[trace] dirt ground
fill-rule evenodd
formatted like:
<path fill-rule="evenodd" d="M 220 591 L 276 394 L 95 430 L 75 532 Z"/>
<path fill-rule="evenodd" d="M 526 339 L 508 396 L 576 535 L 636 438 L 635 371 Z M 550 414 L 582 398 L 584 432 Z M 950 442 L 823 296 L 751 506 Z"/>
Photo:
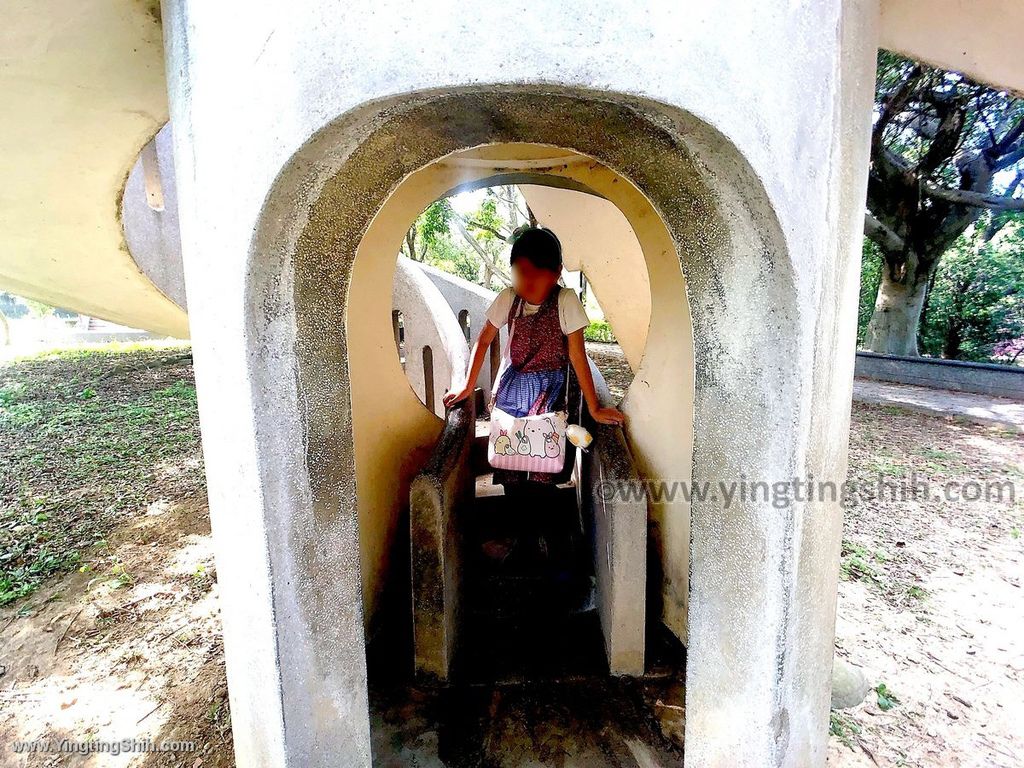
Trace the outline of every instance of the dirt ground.
<path fill-rule="evenodd" d="M 0 743 L 4 743 L 3 765 L 48 766 L 234 766 L 215 573 L 205 497 L 171 503 L 154 502 L 140 517 L 117 530 L 107 540 L 109 554 L 96 556 L 93 568 L 54 580 L 25 601 L 0 611 L 0 703 Z M 76 742 L 138 740 L 194 742 L 196 749 L 162 754 L 20 755 L 10 751 L 15 741 L 66 739 Z M 128 574 L 132 584 L 126 588 L 120 574 Z M 117 562 L 117 576 L 104 565 Z"/>
<path fill-rule="evenodd" d="M 941 484 L 1010 479 L 1018 493 L 1015 501 L 949 501 L 872 498 L 865 492 L 846 510 L 836 653 L 863 669 L 870 684 L 888 694 L 887 699 L 873 691 L 859 707 L 834 714 L 829 766 L 1018 766 L 1024 764 L 1024 686 L 1024 609 L 1021 529 L 1024 525 L 1024 437 L 996 429 L 884 407 L 854 404 L 851 440 L 851 477 L 867 488 L 877 481 L 906 479 L 915 471 L 939 490 Z M 133 513 L 113 525 L 102 544 L 82 553 L 83 569 L 51 576 L 34 592 L 0 608 L 0 740 L 4 766 L 229 766 L 234 765 L 218 611 L 218 595 L 205 498 L 183 471 L 180 494 L 166 471 Z M 168 739 L 194 742 L 196 751 L 110 755 L 16 754 L 9 749 L 14 740 L 66 738 L 74 740 Z M 612 357 L 597 359 L 616 392 L 628 384 L 627 371 Z M 190 381 L 191 367 L 183 363 L 169 370 Z"/>
<path fill-rule="evenodd" d="M 929 486 L 913 498 L 894 498 L 898 494 L 872 492 L 845 510 L 843 576 L 839 586 L 836 653 L 863 669 L 871 686 L 880 686 L 899 702 L 886 711 L 873 692 L 861 706 L 833 717 L 833 729 L 843 736 L 831 738 L 829 766 L 983 766 L 1005 768 L 1024 765 L 1024 611 L 1022 538 L 1024 519 L 1024 436 L 1000 429 L 883 406 L 854 403 L 850 451 L 850 478 L 872 488 L 880 478 L 896 484 L 925 479 Z M 1016 494 L 1014 500 L 984 500 L 1004 483 Z"/>
<path fill-rule="evenodd" d="M 187 348 L 118 348 L 78 351 L 0 366 L 0 607 L 0 766 L 232 766 L 233 759 L 216 581 L 190 359 Z M 89 747 L 90 741 L 136 740 L 122 754 L 15 753 L 14 741 L 67 740 Z M 195 742 L 195 750 L 141 753 L 146 739 Z"/>

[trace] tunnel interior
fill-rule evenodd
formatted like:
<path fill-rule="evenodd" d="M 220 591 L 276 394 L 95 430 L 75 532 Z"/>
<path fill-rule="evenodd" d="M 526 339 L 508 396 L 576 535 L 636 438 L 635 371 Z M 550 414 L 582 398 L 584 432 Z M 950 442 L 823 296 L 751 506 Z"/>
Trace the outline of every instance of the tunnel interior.
<path fill-rule="evenodd" d="M 648 748 L 673 751 L 672 741 L 657 727 L 656 702 L 680 696 L 686 648 L 660 619 L 660 555 L 653 544 L 619 557 L 640 556 L 645 562 L 621 565 L 642 578 L 640 601 L 652 608 L 639 614 L 642 668 L 625 677 L 611 669 L 601 621 L 613 621 L 610 611 L 601 616 L 599 591 L 613 586 L 598 579 L 597 559 L 610 544 L 595 531 L 594 499 L 586 476 L 593 471 L 584 452 L 573 449 L 554 487 L 509 496 L 493 479 L 483 446 L 489 423 L 485 407 L 494 376 L 485 364 L 473 404 L 473 434 L 468 455 L 472 493 L 458 509 L 459 634 L 450 669 L 442 681 L 407 663 L 415 657 L 409 579 L 420 536 L 403 507 L 395 534 L 377 630 L 367 649 L 371 702 L 381 734 L 402 727 L 414 700 L 423 723 L 437 717 L 440 754 L 482 756 L 486 742 L 505 752 L 492 728 L 513 717 L 552 727 L 551 712 L 560 711 L 563 735 L 574 733 L 591 748 L 604 750 L 602 728 L 632 729 Z M 562 148 L 509 143 L 452 154 L 406 181 L 414 185 L 433 174 L 468 176 L 467 168 L 479 178 L 462 182 L 443 196 L 513 181 L 529 186 L 537 220 L 564 233 L 564 266 L 585 277 L 599 303 L 606 287 L 609 325 L 622 336 L 629 358 L 616 346 L 628 375 L 617 375 L 617 393 L 613 396 L 598 366 L 595 374 L 604 395 L 619 406 L 641 370 L 651 322 L 652 295 L 643 244 L 621 209 L 584 182 L 600 163 Z M 424 412 L 433 413 L 442 432 L 433 449 L 438 452 L 445 441 L 441 395 L 467 365 L 466 347 L 472 344 L 494 293 L 402 255 L 397 261 L 392 284 L 391 336 L 409 387 Z M 584 408 L 575 372 L 570 371 L 567 403 L 572 421 L 602 434 Z M 500 691 L 517 690 L 515 711 L 487 718 L 478 707 Z M 593 711 L 577 699 L 582 684 L 602 706 Z M 574 177 L 545 173 L 551 166 L 576 167 Z M 685 283 L 679 282 L 674 303 L 685 308 Z M 500 349 L 507 340 L 506 327 L 490 346 Z M 647 540 L 647 508 L 639 522 Z M 477 718 L 478 728 L 453 727 Z M 666 388 L 663 397 L 684 395 Z M 377 749 L 390 750 L 379 738 Z M 432 587 L 443 590 L 440 577 Z"/>

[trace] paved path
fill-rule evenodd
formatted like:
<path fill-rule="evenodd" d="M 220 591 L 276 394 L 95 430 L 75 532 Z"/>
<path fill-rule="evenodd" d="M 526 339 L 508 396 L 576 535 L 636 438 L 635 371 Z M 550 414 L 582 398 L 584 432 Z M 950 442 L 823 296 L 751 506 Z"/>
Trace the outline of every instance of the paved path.
<path fill-rule="evenodd" d="M 979 423 L 998 426 L 1024 434 L 1024 400 L 1013 400 L 989 396 L 864 379 L 854 379 L 854 400 L 896 406 L 932 415 L 957 416 Z M 601 370 L 615 399 L 621 398 L 632 381 L 633 375 L 618 345 L 609 343 L 587 342 L 587 351 Z"/>
<path fill-rule="evenodd" d="M 999 426 L 1024 433 L 1024 400 L 1013 400 L 988 396 L 863 379 L 854 379 L 854 400 L 871 403 L 892 405 L 935 415 L 958 416 L 981 423 Z"/>

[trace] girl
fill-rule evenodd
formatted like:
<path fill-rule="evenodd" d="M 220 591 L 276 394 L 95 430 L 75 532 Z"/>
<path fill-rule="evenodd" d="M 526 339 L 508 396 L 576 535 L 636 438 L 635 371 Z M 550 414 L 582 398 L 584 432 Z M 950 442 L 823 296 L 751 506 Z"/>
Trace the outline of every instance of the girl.
<path fill-rule="evenodd" d="M 586 354 L 583 333 L 589 321 L 576 292 L 557 285 L 562 269 L 561 245 L 552 231 L 542 227 L 528 227 L 513 243 L 510 260 L 513 285 L 499 293 L 487 311 L 487 320 L 473 347 L 470 366 L 465 382 L 445 395 L 444 403 L 447 408 L 472 394 L 490 344 L 501 326 L 516 320 L 509 353 L 510 363 L 496 383 L 495 405 L 511 415 L 523 416 L 530 412 L 544 412 L 563 407 L 567 364 L 571 361 L 589 412 L 598 423 L 623 424 L 626 416 L 617 408 L 600 406 Z M 494 469 L 493 482 L 502 484 L 506 492 L 553 491 L 555 474 Z"/>

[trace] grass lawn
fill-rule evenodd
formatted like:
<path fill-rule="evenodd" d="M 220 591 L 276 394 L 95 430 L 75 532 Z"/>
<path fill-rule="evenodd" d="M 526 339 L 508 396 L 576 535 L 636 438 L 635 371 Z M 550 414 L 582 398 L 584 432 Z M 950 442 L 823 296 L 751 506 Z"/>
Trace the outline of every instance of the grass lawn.
<path fill-rule="evenodd" d="M 14 360 L 0 366 L 0 606 L 30 594 L 49 576 L 62 571 L 91 567 L 89 554 L 104 547 L 109 532 L 127 518 L 141 514 L 168 494 L 177 497 L 203 491 L 205 481 L 200 460 L 198 422 L 188 347 L 111 344 L 96 348 L 62 350 Z M 131 574 L 117 573 L 118 578 L 130 580 Z"/>

